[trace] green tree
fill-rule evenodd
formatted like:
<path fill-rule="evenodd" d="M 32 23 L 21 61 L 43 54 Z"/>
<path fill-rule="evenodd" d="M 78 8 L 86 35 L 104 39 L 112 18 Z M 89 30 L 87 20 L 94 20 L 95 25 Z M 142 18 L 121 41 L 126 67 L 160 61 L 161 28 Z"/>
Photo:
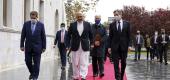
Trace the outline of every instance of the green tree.
<path fill-rule="evenodd" d="M 73 1 L 65 3 L 65 6 L 66 10 L 65 8 L 66 12 L 67 24 L 68 25 L 72 22 L 76 20 L 75 13 L 78 12 L 82 12 L 84 15 L 85 13 L 86 12 L 90 9 L 95 7 L 96 3 L 100 0 L 92 0 L 89 2 L 90 1 L 78 0 L 73 0 Z"/>

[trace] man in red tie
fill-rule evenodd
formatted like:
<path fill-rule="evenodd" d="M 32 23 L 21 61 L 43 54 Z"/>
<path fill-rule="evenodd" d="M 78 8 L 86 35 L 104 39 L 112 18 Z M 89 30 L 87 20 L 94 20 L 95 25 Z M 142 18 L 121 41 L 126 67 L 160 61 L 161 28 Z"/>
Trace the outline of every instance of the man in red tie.
<path fill-rule="evenodd" d="M 66 62 L 66 52 L 68 48 L 68 33 L 65 29 L 65 25 L 63 22 L 61 25 L 61 30 L 57 31 L 56 37 L 54 43 L 54 49 L 56 45 L 58 42 L 58 46 L 60 54 L 61 61 L 62 65 L 61 69 L 64 70 L 65 70 Z"/>

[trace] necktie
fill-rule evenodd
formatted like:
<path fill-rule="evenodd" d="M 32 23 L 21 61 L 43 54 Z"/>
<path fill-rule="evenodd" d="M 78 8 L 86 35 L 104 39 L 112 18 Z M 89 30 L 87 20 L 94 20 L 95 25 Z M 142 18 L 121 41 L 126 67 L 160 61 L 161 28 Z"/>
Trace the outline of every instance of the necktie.
<path fill-rule="evenodd" d="M 165 35 L 163 35 L 163 39 L 165 42 Z"/>
<path fill-rule="evenodd" d="M 121 33 L 121 31 L 120 20 L 118 23 L 118 32 Z"/>
<path fill-rule="evenodd" d="M 157 41 L 156 43 L 157 36 L 155 36 L 154 43 L 157 44 Z"/>
<path fill-rule="evenodd" d="M 35 23 L 32 23 L 31 27 L 32 33 L 33 34 L 35 30 Z"/>
<path fill-rule="evenodd" d="M 61 34 L 61 43 L 64 43 L 64 31 L 62 29 Z"/>

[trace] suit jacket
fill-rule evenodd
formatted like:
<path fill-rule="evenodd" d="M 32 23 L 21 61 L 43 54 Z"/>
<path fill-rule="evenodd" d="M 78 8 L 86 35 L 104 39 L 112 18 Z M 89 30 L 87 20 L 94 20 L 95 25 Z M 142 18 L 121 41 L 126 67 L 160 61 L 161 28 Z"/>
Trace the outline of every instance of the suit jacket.
<path fill-rule="evenodd" d="M 21 38 L 20 47 L 25 47 L 25 51 L 26 53 L 32 49 L 38 53 L 42 53 L 42 50 L 45 49 L 46 49 L 46 36 L 45 31 L 44 24 L 38 21 L 36 25 L 34 33 L 32 35 L 31 25 L 31 21 L 28 21 L 24 23 L 21 34 Z"/>
<path fill-rule="evenodd" d="M 149 37 L 147 38 L 145 38 L 144 43 L 145 48 L 147 48 L 151 46 L 150 40 L 151 41 Z"/>
<path fill-rule="evenodd" d="M 120 53 L 115 53 L 118 52 L 118 48 L 120 47 L 121 51 L 125 53 L 121 55 L 125 56 L 123 57 L 127 57 L 128 46 L 130 46 L 130 36 L 131 38 L 130 31 L 131 33 L 130 28 L 130 23 L 126 21 L 123 21 L 123 25 L 121 33 L 118 31 L 117 27 L 116 22 L 111 23 L 109 29 L 109 45 L 108 43 L 109 47 L 110 48 L 111 48 L 113 56 L 112 54 L 112 56 L 116 58 L 118 57 Z"/>
<path fill-rule="evenodd" d="M 79 33 L 77 27 L 77 22 L 75 22 L 71 23 L 69 28 L 68 33 L 69 42 L 70 44 L 68 45 L 71 45 L 71 50 L 73 51 L 77 51 L 79 49 L 80 43 L 81 42 L 82 49 L 85 51 L 89 51 L 90 49 L 90 45 L 92 42 L 93 37 L 90 23 L 85 21 L 83 21 L 83 23 L 84 29 L 82 35 L 79 35 Z"/>
<path fill-rule="evenodd" d="M 163 41 L 162 35 L 159 35 L 157 40 L 159 47 L 163 46 L 168 47 L 169 38 L 166 34 L 165 37 L 165 41 L 168 43 L 164 44 L 162 43 Z"/>
<path fill-rule="evenodd" d="M 98 46 L 96 47 L 95 45 L 91 52 L 91 56 L 102 57 L 104 57 L 105 51 L 105 45 L 107 44 L 105 44 L 107 37 L 107 35 L 106 30 L 102 24 L 98 25 L 94 24 L 92 25 L 93 39 L 93 45 L 95 41 L 95 37 L 98 33 L 101 37 L 101 39 L 100 46 Z"/>
<path fill-rule="evenodd" d="M 140 35 L 140 39 L 139 44 L 142 46 L 144 43 L 144 39 L 142 35 Z M 135 47 L 138 43 L 137 38 L 137 34 L 134 41 L 136 42 L 134 42 L 135 44 L 134 43 Z"/>
<path fill-rule="evenodd" d="M 155 36 L 154 34 L 151 38 L 151 41 L 150 41 L 152 48 L 155 44 Z M 156 41 L 158 45 L 158 40 L 157 40 Z M 158 36 L 157 38 L 158 39 Z"/>
<path fill-rule="evenodd" d="M 58 47 L 60 47 L 61 43 L 61 33 L 62 31 L 60 29 L 58 32 L 57 30 L 56 37 L 54 43 L 55 46 L 58 42 Z M 64 40 L 64 44 L 67 49 L 69 45 L 67 44 L 69 44 L 68 40 L 69 42 L 68 37 L 68 31 L 65 30 Z"/>

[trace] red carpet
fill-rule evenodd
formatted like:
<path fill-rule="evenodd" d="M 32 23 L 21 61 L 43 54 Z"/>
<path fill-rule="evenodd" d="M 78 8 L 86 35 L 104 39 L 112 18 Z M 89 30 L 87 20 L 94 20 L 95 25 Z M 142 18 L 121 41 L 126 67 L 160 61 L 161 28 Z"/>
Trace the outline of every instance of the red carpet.
<path fill-rule="evenodd" d="M 97 77 L 94 79 L 93 76 L 92 65 L 90 65 L 88 69 L 90 69 L 88 71 L 87 80 L 111 80 L 115 80 L 114 77 L 114 69 L 113 64 L 110 63 L 109 59 L 107 59 L 107 62 L 106 60 L 104 68 L 105 74 L 105 75 L 102 79 L 98 77 Z M 124 80 L 127 80 L 126 75 L 124 76 Z"/>

